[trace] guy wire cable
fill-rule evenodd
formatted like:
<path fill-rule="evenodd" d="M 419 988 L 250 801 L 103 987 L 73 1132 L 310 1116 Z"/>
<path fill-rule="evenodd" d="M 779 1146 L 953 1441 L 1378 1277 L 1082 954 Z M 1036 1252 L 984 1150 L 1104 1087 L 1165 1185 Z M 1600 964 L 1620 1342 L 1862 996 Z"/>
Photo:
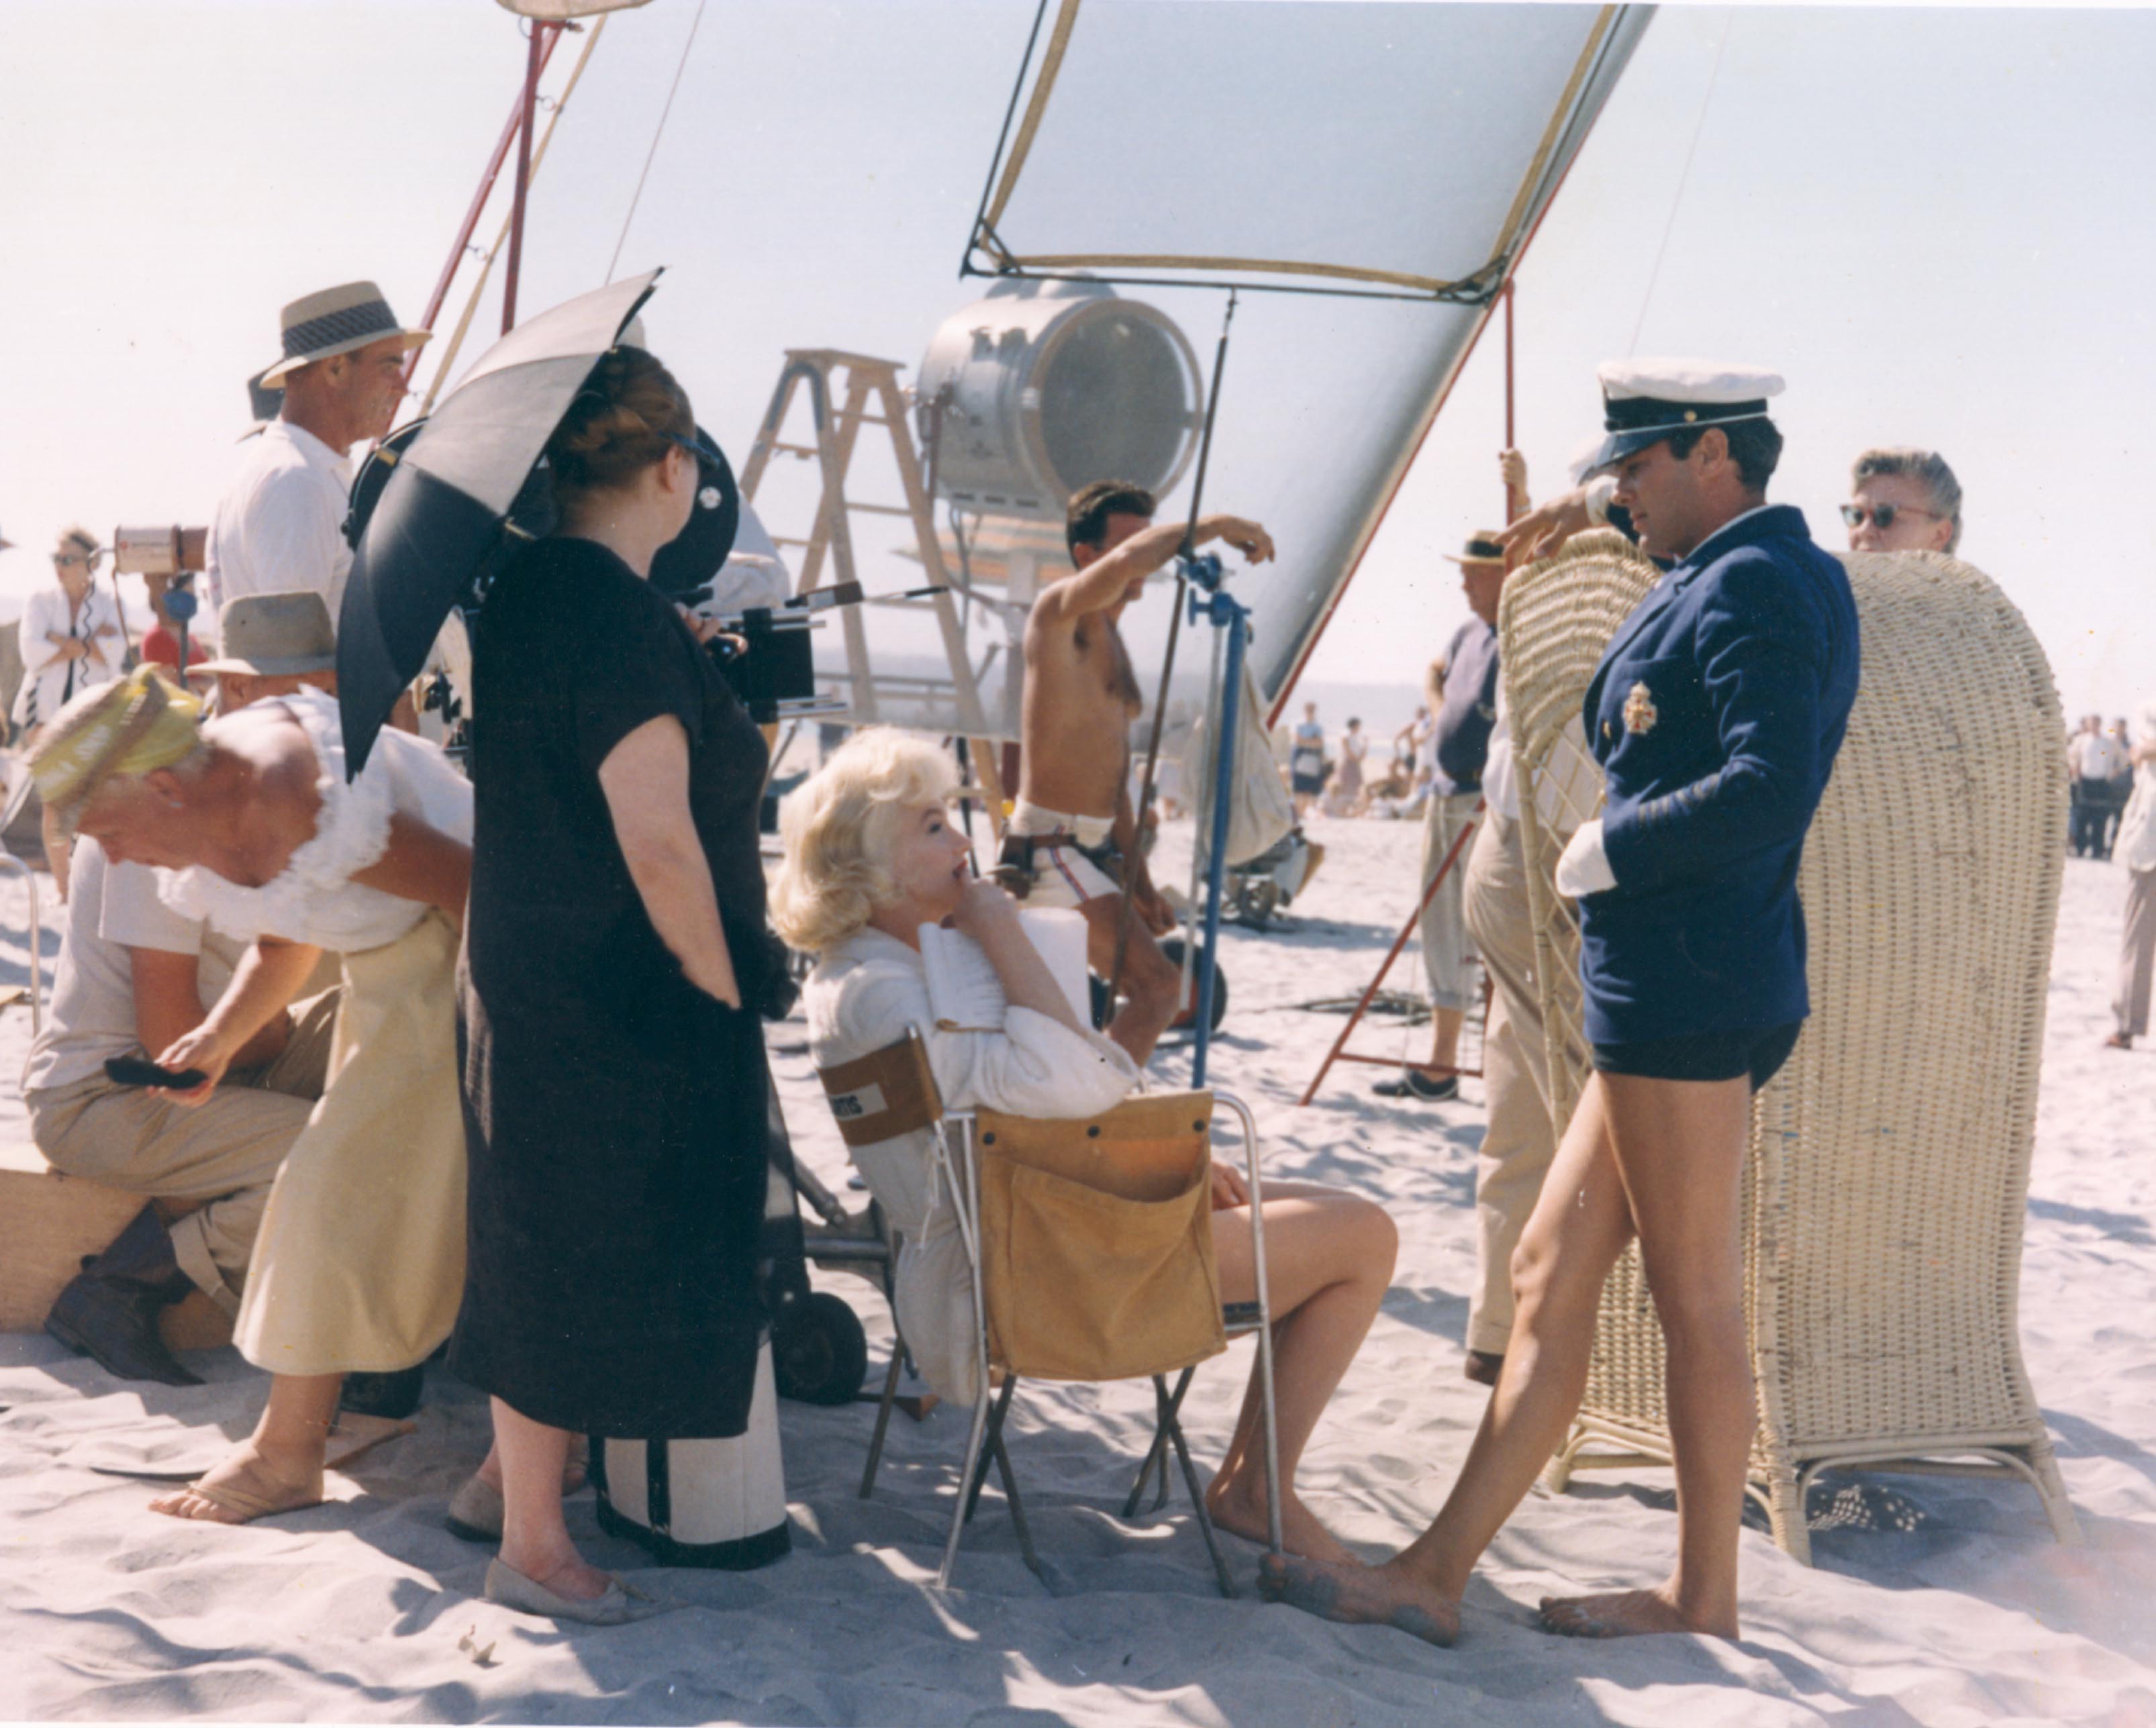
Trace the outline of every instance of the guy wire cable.
<path fill-rule="evenodd" d="M 708 1 L 700 0 L 660 115 L 609 264 L 605 280 L 608 285 L 612 282 L 671 109 Z"/>
<path fill-rule="evenodd" d="M 1736 8 L 1732 6 L 1725 10 L 1725 22 L 1702 101 L 1641 305 L 1627 351 L 1628 356 L 1636 353 L 1640 336 L 1658 283 L 1666 250 L 1690 177 L 1734 18 Z"/>
<path fill-rule="evenodd" d="M 1173 612 L 1152 722 L 1140 798 L 1135 810 L 1132 843 L 1135 855 L 1142 845 L 1147 818 L 1154 802 L 1158 762 L 1170 684 L 1184 614 L 1188 582 L 1182 562 L 1195 554 L 1194 535 L 1199 522 L 1232 323 L 1239 296 L 1231 286 L 1216 347 L 1216 357 L 1194 481 L 1188 522 L 1178 556 Z M 1139 858 L 1127 861 L 1125 886 L 1117 922 L 1109 992 L 1109 1013 L 1111 1018 L 1126 961 L 1133 901 L 1129 885 Z"/>

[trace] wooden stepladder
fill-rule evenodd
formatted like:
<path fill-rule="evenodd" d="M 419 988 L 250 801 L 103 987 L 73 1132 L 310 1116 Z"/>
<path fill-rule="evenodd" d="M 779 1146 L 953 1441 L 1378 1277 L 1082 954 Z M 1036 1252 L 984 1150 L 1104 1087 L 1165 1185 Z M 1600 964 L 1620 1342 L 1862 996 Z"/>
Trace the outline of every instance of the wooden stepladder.
<path fill-rule="evenodd" d="M 833 349 L 791 349 L 738 484 L 744 502 L 752 502 L 774 455 L 783 454 L 819 463 L 822 491 L 807 536 L 772 536 L 776 544 L 801 550 L 797 593 L 859 581 L 851 525 L 855 513 L 910 519 L 921 565 L 935 594 L 872 599 L 865 604 L 934 613 L 949 669 L 949 695 L 956 715 L 955 731 L 969 740 L 972 764 L 1000 832 L 1002 792 L 989 741 L 995 734 L 983 704 L 933 519 L 933 503 L 924 481 L 896 362 Z M 886 429 L 905 501 L 898 504 L 860 502 L 847 494 L 848 477 L 863 426 Z M 861 607 L 839 611 L 847 654 L 850 718 L 857 726 L 899 718 L 885 713 L 870 654 Z M 813 443 L 788 442 L 783 433 L 798 390 L 805 387 L 813 423 Z"/>

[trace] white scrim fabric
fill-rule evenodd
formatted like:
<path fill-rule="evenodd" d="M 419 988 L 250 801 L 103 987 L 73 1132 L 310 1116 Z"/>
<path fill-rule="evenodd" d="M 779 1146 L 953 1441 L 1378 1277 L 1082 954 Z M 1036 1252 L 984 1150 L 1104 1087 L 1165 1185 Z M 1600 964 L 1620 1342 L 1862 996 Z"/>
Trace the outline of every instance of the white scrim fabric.
<path fill-rule="evenodd" d="M 1477 277 L 1514 246 L 1560 169 L 1568 126 L 1612 51 L 1621 62 L 1627 8 L 1554 5 L 1244 4 L 1236 0 L 1065 0 L 988 212 L 988 244 L 1025 269 L 1142 269 L 1195 277 L 1240 270 L 1265 279 L 1353 282 L 1428 292 Z M 1141 122 L 1124 119 L 1135 89 L 1146 95 Z"/>

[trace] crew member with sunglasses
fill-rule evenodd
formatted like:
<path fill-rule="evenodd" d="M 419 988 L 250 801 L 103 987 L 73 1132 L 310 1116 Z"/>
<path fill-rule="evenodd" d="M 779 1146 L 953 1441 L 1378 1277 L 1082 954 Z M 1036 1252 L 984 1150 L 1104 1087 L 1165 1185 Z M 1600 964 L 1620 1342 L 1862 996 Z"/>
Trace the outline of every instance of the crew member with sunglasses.
<path fill-rule="evenodd" d="M 12 713 L 18 745 L 26 749 L 69 700 L 94 685 L 109 681 L 124 669 L 125 639 L 116 597 L 96 587 L 97 567 L 104 555 L 94 534 L 74 526 L 62 533 L 51 556 L 55 582 L 33 590 L 26 598 L 18 636 L 23 672 Z M 69 838 L 48 813 L 43 821 L 42 837 L 47 862 L 60 900 L 68 898 Z"/>
<path fill-rule="evenodd" d="M 1851 470 L 1852 499 L 1840 507 L 1851 551 L 1935 551 L 1950 554 L 1956 551 L 1963 530 L 1961 488 L 1951 468 L 1938 453 L 1912 447 L 1868 449 L 1857 458 Z"/>

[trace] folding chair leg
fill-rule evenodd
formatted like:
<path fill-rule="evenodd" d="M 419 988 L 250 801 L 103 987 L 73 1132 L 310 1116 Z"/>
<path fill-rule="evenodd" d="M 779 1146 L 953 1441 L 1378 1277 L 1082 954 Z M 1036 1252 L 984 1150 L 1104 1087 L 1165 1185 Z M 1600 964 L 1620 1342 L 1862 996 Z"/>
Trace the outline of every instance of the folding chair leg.
<path fill-rule="evenodd" d="M 1165 1505 L 1169 1484 L 1166 1464 L 1168 1426 L 1177 1418 L 1181 1405 L 1194 1376 L 1194 1367 L 1183 1369 L 1173 1392 L 1170 1394 L 1163 1375 L 1152 1377 L 1156 1397 L 1156 1428 L 1151 1446 L 1142 1464 L 1140 1471 L 1123 1508 L 1122 1515 L 1127 1520 L 1137 1514 L 1152 1472 L 1157 1466 L 1162 1472 L 1159 1490 L 1152 1510 L 1157 1511 Z"/>
<path fill-rule="evenodd" d="M 977 1466 L 983 1463 L 984 1439 L 990 1415 L 991 1398 L 984 1382 L 976 1401 L 966 1454 L 959 1478 L 951 1527 L 937 1582 L 938 1589 L 949 1589 L 960 1542 L 970 1510 Z"/>
<path fill-rule="evenodd" d="M 871 1498 L 894 1406 L 896 1390 L 905 1360 L 903 1342 L 895 1339 L 891 1361 L 883 1388 L 858 1497 L 865 1500 Z"/>
<path fill-rule="evenodd" d="M 1000 1428 L 992 1441 L 991 1451 L 1003 1484 L 1024 1565 L 1045 1583 L 1046 1576 L 1033 1545 L 1016 1479 Z"/>
<path fill-rule="evenodd" d="M 984 1486 L 992 1456 L 1001 1448 L 1004 1423 L 1016 1389 L 1017 1376 L 1008 1374 L 988 1418 L 985 1438 L 985 1448 L 973 1462 L 963 1509 L 964 1520 L 970 1522 Z"/>
<path fill-rule="evenodd" d="M 1182 1470 L 1199 1528 L 1224 1596 L 1234 1599 L 1237 1594 L 1232 1577 L 1219 1547 L 1215 1531 L 1205 1505 L 1204 1494 L 1178 1420 L 1172 1413 L 1167 1418 L 1167 1433 Z M 1164 1483 L 1167 1469 L 1163 1462 L 1163 1473 Z"/>

